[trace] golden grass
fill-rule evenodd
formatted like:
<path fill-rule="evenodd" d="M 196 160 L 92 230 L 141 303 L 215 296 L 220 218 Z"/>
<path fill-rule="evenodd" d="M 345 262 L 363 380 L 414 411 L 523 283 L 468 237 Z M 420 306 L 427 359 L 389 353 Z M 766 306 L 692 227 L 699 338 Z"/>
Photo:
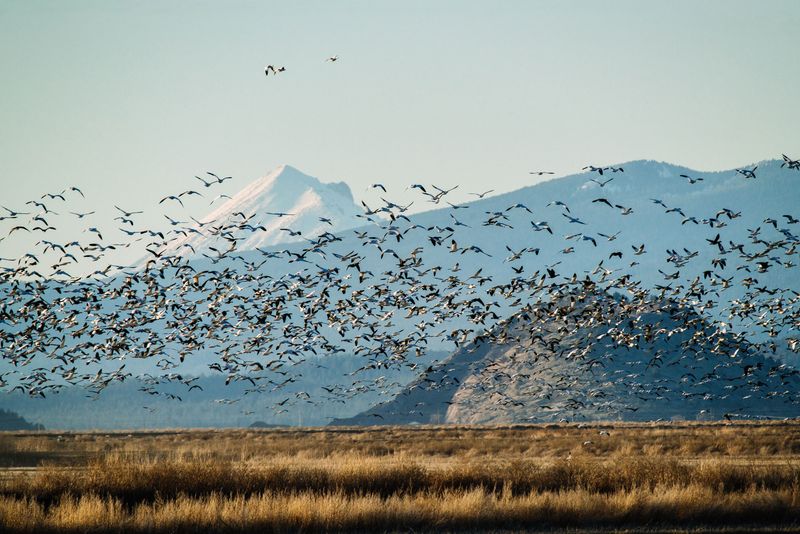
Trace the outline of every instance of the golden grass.
<path fill-rule="evenodd" d="M 752 525 L 767 520 L 768 524 L 797 522 L 800 516 L 797 494 L 791 491 L 752 491 L 719 495 L 709 488 L 690 486 L 681 488 L 672 487 L 599 494 L 584 490 L 536 493 L 513 497 L 477 489 L 440 494 L 416 493 L 382 498 L 374 494 L 352 495 L 337 493 L 256 494 L 249 497 L 216 493 L 198 498 L 185 496 L 127 507 L 114 498 L 92 495 L 65 497 L 48 508 L 31 500 L 0 498 L 0 523 L 5 532 L 22 532 L 122 530 L 129 532 L 210 532 L 367 531 L 482 530 L 569 527 L 627 527 L 639 525 Z"/>
<path fill-rule="evenodd" d="M 82 465 L 100 457 L 115 455 L 125 458 L 164 460 L 201 459 L 222 459 L 232 461 L 266 461 L 276 457 L 306 461 L 356 455 L 389 459 L 406 456 L 441 461 L 451 458 L 490 461 L 511 457 L 562 458 L 570 454 L 609 457 L 657 456 L 694 457 L 792 457 L 800 455 L 800 424 L 794 422 L 722 424 L 715 423 L 643 424 L 544 425 L 492 427 L 454 426 L 412 428 L 406 427 L 391 427 L 359 429 L 341 428 L 265 430 L 249 429 L 94 433 L 90 432 L 0 432 L 0 462 L 5 466 L 38 466 L 42 461 L 54 465 Z"/>
<path fill-rule="evenodd" d="M 87 432 L 0 432 L 0 460 L 7 465 L 37 465 L 42 461 L 57 465 L 78 465 L 111 453 L 126 457 L 162 459 L 209 458 L 237 461 L 261 461 L 276 457 L 292 457 L 305 460 L 358 455 L 390 458 L 403 455 L 443 460 L 451 457 L 490 460 L 510 456 L 557 458 L 577 453 L 598 456 L 756 457 L 767 455 L 771 457 L 800 455 L 800 424 L 794 421 L 774 423 L 740 423 L 728 425 L 719 423 L 550 425 L 502 426 L 494 427 L 452 426 L 412 428 L 406 427 L 336 428 L 264 430 L 250 429 L 91 433 Z"/>
<path fill-rule="evenodd" d="M 726 529 L 775 528 L 788 531 L 800 527 L 800 423 L 703 425 L 559 425 L 515 427 L 452 427 L 243 431 L 199 431 L 96 434 L 0 433 L 0 453 L 6 465 L 19 465 L 34 452 L 42 463 L 34 470 L 0 472 L 0 532 L 155 532 L 478 531 L 567 528 L 687 528 Z"/>
<path fill-rule="evenodd" d="M 114 459 L 95 463 L 84 469 L 40 469 L 29 475 L 11 477 L 0 484 L 0 495 L 29 498 L 48 503 L 65 496 L 76 497 L 88 494 L 110 496 L 128 506 L 138 502 L 184 495 L 193 497 L 204 496 L 216 492 L 249 496 L 258 493 L 288 494 L 309 492 L 317 494 L 333 493 L 350 496 L 368 494 L 384 497 L 400 494 L 426 493 L 430 495 L 478 489 L 494 494 L 502 492 L 514 496 L 536 493 L 581 490 L 602 494 L 639 489 L 653 490 L 658 487 L 694 487 L 711 489 L 720 494 L 752 490 L 792 490 L 800 485 L 800 463 L 760 464 L 742 464 L 713 460 L 684 464 L 672 459 L 618 459 L 603 461 L 584 459 L 570 459 L 548 464 L 519 460 L 498 464 L 466 463 L 441 467 L 424 466 L 410 461 L 405 465 L 383 465 L 378 461 L 365 461 L 358 457 L 317 466 L 272 464 L 257 466 L 209 460 L 180 462 L 134 463 Z"/>

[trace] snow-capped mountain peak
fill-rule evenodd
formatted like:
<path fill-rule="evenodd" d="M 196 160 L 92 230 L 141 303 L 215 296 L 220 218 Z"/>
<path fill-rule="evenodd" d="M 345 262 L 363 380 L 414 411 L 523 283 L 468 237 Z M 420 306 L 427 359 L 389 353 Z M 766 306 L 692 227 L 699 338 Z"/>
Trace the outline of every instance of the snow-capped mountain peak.
<path fill-rule="evenodd" d="M 185 237 L 170 244 L 169 249 L 180 255 L 199 255 L 226 238 L 212 230 L 221 226 L 242 225 L 242 228 L 234 228 L 231 232 L 238 242 L 237 249 L 246 250 L 303 240 L 317 236 L 326 231 L 337 232 L 357 226 L 363 222 L 355 216 L 363 212 L 354 201 L 349 186 L 344 182 L 324 183 L 314 177 L 305 174 L 292 166 L 284 164 L 251 183 L 202 219 L 201 224 Z M 222 248 L 229 248 L 226 243 Z"/>

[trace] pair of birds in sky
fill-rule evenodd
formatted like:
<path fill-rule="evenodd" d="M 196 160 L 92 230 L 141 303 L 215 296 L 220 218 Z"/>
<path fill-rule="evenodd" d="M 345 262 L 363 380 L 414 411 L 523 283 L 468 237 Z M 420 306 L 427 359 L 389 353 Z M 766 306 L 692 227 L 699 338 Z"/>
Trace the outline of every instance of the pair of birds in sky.
<path fill-rule="evenodd" d="M 266 76 L 270 76 L 269 75 L 271 71 L 274 75 L 286 71 L 286 67 L 284 66 L 277 67 L 273 65 L 267 65 L 264 70 Z M 329 57 L 324 61 L 329 62 L 334 62 L 338 61 L 339 57 L 338 55 L 334 55 Z"/>

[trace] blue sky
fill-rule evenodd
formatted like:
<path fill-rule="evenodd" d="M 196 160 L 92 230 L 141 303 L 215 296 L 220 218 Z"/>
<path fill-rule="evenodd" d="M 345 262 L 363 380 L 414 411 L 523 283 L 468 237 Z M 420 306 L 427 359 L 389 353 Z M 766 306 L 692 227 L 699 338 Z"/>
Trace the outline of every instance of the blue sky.
<path fill-rule="evenodd" d="M 133 210 L 155 207 L 159 198 L 196 184 L 192 176 L 210 170 L 236 177 L 224 189 L 230 193 L 284 162 L 327 181 L 346 180 L 360 198 L 370 183 L 380 181 L 395 189 L 399 200 L 410 182 L 460 184 L 463 191 L 494 189 L 505 192 L 532 183 L 528 170 L 550 170 L 566 175 L 589 163 L 603 164 L 643 158 L 664 160 L 703 170 L 726 169 L 786 153 L 800 155 L 800 114 L 797 30 L 800 25 L 800 1 L 607 1 L 488 1 L 214 2 L 0 1 L 0 74 L 4 86 L 0 103 L 0 204 L 20 209 L 26 200 L 76 184 L 90 197 L 85 210 L 120 203 Z M 280 77 L 266 79 L 262 69 L 269 63 L 288 67 Z M 334 64 L 323 61 L 335 53 L 342 59 Z"/>

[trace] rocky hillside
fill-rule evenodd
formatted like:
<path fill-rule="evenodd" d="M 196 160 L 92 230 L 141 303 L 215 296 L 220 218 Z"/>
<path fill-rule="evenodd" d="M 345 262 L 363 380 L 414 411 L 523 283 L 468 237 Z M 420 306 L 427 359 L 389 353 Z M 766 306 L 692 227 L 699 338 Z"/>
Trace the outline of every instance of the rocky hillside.
<path fill-rule="evenodd" d="M 465 346 L 437 365 L 429 367 L 424 374 L 394 398 L 352 418 L 339 420 L 333 424 L 387 424 L 438 423 L 479 424 L 603 420 L 713 419 L 793 417 L 799 415 L 796 403 L 800 396 L 800 379 L 796 371 L 772 358 L 758 354 L 743 340 L 710 329 L 708 324 L 692 310 L 670 301 L 651 302 L 645 310 L 618 296 L 604 294 L 582 295 L 568 294 L 550 306 L 519 314 L 483 339 Z M 578 326 L 591 316 L 602 318 L 601 327 Z"/>

